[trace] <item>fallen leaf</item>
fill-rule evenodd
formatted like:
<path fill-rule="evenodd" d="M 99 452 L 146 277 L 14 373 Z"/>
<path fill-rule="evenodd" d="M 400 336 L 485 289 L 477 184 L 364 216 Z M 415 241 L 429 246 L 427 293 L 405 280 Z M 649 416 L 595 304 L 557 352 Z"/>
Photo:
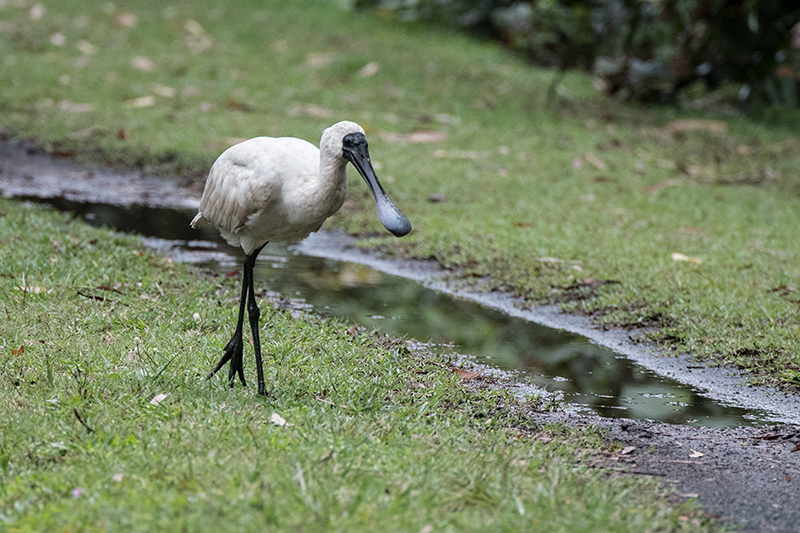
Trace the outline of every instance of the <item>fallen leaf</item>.
<path fill-rule="evenodd" d="M 274 424 L 279 426 L 282 427 L 286 426 L 287 424 L 286 420 L 281 417 L 281 416 L 274 412 L 271 415 L 269 420 Z"/>
<path fill-rule="evenodd" d="M 287 115 L 294 117 L 304 115 L 319 118 L 331 118 L 335 113 L 334 111 L 315 104 L 299 104 L 287 109 Z"/>
<path fill-rule="evenodd" d="M 403 134 L 392 132 L 381 132 L 379 135 L 388 142 L 403 144 L 433 143 L 446 141 L 448 137 L 446 133 L 442 132 L 425 130 L 421 130 L 407 134 Z"/>
<path fill-rule="evenodd" d="M 379 63 L 375 61 L 371 61 L 359 70 L 358 73 L 360 77 L 369 77 L 373 76 L 379 72 L 380 67 Z"/>
<path fill-rule="evenodd" d="M 42 292 L 42 288 L 38 286 L 22 286 L 18 287 L 15 287 L 15 289 L 21 291 L 25 293 L 31 293 L 38 294 Z"/>
<path fill-rule="evenodd" d="M 186 38 L 186 43 L 192 53 L 195 54 L 199 53 L 208 49 L 213 45 L 213 39 L 209 36 L 206 33 L 202 26 L 196 20 L 189 19 L 184 23 L 184 28 L 189 34 Z"/>
<path fill-rule="evenodd" d="M 476 151 L 456 151 L 458 150 L 449 151 L 442 149 L 438 149 L 434 151 L 434 157 L 442 159 L 446 158 L 457 159 L 477 159 L 480 154 Z"/>
<path fill-rule="evenodd" d="M 321 52 L 319 53 L 310 53 L 306 56 L 305 61 L 306 65 L 312 68 L 320 68 L 327 65 L 331 63 L 335 60 L 336 56 L 334 53 L 328 52 Z"/>
<path fill-rule="evenodd" d="M 636 448 L 635 446 L 626 446 L 626 447 L 622 449 L 619 453 L 621 455 L 628 455 L 634 452 Z"/>
<path fill-rule="evenodd" d="M 19 349 L 12 349 L 11 352 L 13 356 L 23 355 L 21 354 L 23 354 L 25 350 L 25 346 L 23 345 L 21 345 Z"/>
<path fill-rule="evenodd" d="M 168 394 L 158 394 L 150 400 L 150 404 L 154 406 L 159 406 L 162 401 L 167 398 Z"/>
<path fill-rule="evenodd" d="M 728 129 L 726 122 L 718 120 L 688 119 L 678 119 L 672 121 L 667 124 L 667 128 L 671 131 L 693 131 L 704 130 L 709 132 L 722 134 L 727 133 Z"/>
<path fill-rule="evenodd" d="M 451 371 L 455 374 L 461 379 L 465 381 L 471 380 L 476 378 L 480 376 L 482 372 L 474 372 L 466 370 L 461 368 L 455 367 L 451 367 Z"/>
<path fill-rule="evenodd" d="M 84 54 L 87 55 L 94 55 L 97 51 L 96 46 L 85 40 L 81 39 L 76 44 L 76 48 Z"/>
<path fill-rule="evenodd" d="M 585 153 L 585 160 L 600 170 L 606 170 L 607 166 L 605 162 L 598 157 L 592 152 Z"/>
<path fill-rule="evenodd" d="M 155 105 L 155 96 L 151 95 L 148 95 L 137 98 L 128 100 L 124 102 L 124 106 L 128 108 L 139 108 L 150 107 Z"/>
<path fill-rule="evenodd" d="M 671 254 L 671 258 L 673 261 L 684 262 L 690 262 L 696 264 L 702 264 L 703 261 L 700 258 L 687 256 L 681 253 L 676 252 Z"/>
<path fill-rule="evenodd" d="M 135 14 L 128 12 L 121 12 L 116 15 L 115 20 L 117 27 L 126 27 L 128 28 L 136 26 L 138 22 L 138 18 Z"/>
<path fill-rule="evenodd" d="M 689 457 L 693 458 L 697 458 L 705 456 L 707 454 L 702 453 L 690 448 L 691 452 L 692 452 Z"/>
<path fill-rule="evenodd" d="M 125 474 L 123 473 L 116 473 L 113 477 L 112 479 L 116 482 L 121 482 L 124 478 Z"/>
<path fill-rule="evenodd" d="M 61 111 L 75 113 L 83 113 L 90 112 L 94 109 L 94 105 L 90 103 L 75 103 L 69 100 L 61 100 L 58 105 L 58 109 Z"/>
<path fill-rule="evenodd" d="M 50 37 L 50 43 L 55 46 L 61 47 L 65 46 L 67 41 L 66 36 L 61 33 L 53 33 Z"/>
<path fill-rule="evenodd" d="M 134 56 L 131 61 L 131 65 L 136 69 L 142 71 L 153 71 L 155 67 L 153 60 L 147 57 L 143 56 Z"/>
<path fill-rule="evenodd" d="M 679 187 L 683 186 L 683 180 L 676 178 L 669 178 L 662 181 L 644 188 L 642 193 L 649 194 L 653 194 L 662 190 L 668 187 Z"/>
<path fill-rule="evenodd" d="M 86 55 L 83 55 L 75 60 L 73 63 L 74 68 L 79 69 L 80 69 L 84 68 L 90 64 L 91 60 L 90 56 Z"/>
<path fill-rule="evenodd" d="M 195 37 L 201 37 L 205 35 L 205 31 L 201 25 L 196 21 L 188 18 L 184 24 L 184 29 L 188 32 Z"/>
<path fill-rule="evenodd" d="M 39 20 L 46 14 L 46 8 L 41 4 L 34 4 L 30 9 L 28 13 L 29 19 L 34 21 Z"/>

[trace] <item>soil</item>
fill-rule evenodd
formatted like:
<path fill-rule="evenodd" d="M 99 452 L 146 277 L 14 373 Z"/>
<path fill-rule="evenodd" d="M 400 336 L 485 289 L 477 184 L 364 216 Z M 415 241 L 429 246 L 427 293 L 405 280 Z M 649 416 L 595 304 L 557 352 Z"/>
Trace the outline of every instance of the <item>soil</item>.
<path fill-rule="evenodd" d="M 718 518 L 725 525 L 749 532 L 800 532 L 800 425 L 800 398 L 763 387 L 749 387 L 743 376 L 729 369 L 701 368 L 689 357 L 671 357 L 659 352 L 658 348 L 631 337 L 628 331 L 595 329 L 586 318 L 564 315 L 554 308 L 531 308 L 507 295 L 473 293 L 448 286 L 436 264 L 386 261 L 355 250 L 346 238 L 316 235 L 302 244 L 301 249 L 307 253 L 363 262 L 381 270 L 414 278 L 434 286 L 546 325 L 578 332 L 635 360 L 643 365 L 686 383 L 704 388 L 709 396 L 741 406 L 771 410 L 776 421 L 789 423 L 768 426 L 727 429 L 682 426 L 575 414 L 568 411 L 527 413 L 536 424 L 562 423 L 572 426 L 593 426 L 605 429 L 612 451 L 598 451 L 587 466 L 603 468 L 611 475 L 642 475 L 656 477 L 664 486 L 673 488 L 675 497 L 682 499 L 695 498 L 707 513 Z M 64 198 L 75 201 L 113 204 L 126 206 L 136 204 L 193 208 L 199 204 L 200 189 L 194 184 L 142 176 L 137 172 L 121 172 L 114 169 L 93 169 L 50 157 L 29 146 L 11 142 L 0 142 L 0 191 L 6 197 L 37 198 Z M 514 388 L 518 385 L 495 375 L 464 382 L 470 387 L 499 386 Z"/>

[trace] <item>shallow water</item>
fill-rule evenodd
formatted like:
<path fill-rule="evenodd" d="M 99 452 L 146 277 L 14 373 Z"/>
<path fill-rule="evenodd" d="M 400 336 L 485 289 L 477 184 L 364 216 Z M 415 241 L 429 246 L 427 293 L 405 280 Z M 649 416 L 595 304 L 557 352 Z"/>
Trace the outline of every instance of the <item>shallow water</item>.
<path fill-rule="evenodd" d="M 360 264 L 301 255 L 291 246 L 270 243 L 256 262 L 256 286 L 278 292 L 285 298 L 307 302 L 320 312 L 346 318 L 368 328 L 392 335 L 420 340 L 433 352 L 470 355 L 479 363 L 514 372 L 518 380 L 543 387 L 549 391 L 560 391 L 575 410 L 608 416 L 717 427 L 730 427 L 768 423 L 769 415 L 761 411 L 728 406 L 703 396 L 693 388 L 656 375 L 627 359 L 578 335 L 538 325 L 425 287 L 417 282 L 382 273 Z M 46 202 L 60 210 L 71 211 L 95 225 L 143 235 L 148 245 L 162 250 L 183 261 L 188 261 L 226 273 L 239 269 L 242 252 L 222 243 L 213 227 L 196 232 L 187 225 L 193 213 L 181 210 L 80 203 L 61 199 L 50 199 Z"/>

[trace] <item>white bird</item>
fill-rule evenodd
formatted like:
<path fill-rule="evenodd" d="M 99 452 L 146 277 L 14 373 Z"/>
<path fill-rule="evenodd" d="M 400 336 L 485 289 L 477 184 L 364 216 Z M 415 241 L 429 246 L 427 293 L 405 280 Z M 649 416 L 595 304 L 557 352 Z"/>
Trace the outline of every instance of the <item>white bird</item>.
<path fill-rule="evenodd" d="M 199 210 L 190 225 L 195 229 L 213 223 L 229 244 L 242 247 L 245 254 L 243 279 L 237 327 L 220 360 L 207 378 L 211 378 L 226 362 L 230 362 L 228 380 L 232 388 L 237 373 L 242 384 L 246 386 L 243 371 L 243 318 L 246 304 L 254 343 L 259 395 L 265 394 L 258 324 L 260 314 L 253 286 L 253 269 L 257 255 L 269 241 L 288 241 L 299 240 L 320 229 L 324 221 L 340 209 L 347 193 L 347 162 L 352 163 L 368 185 L 375 199 L 378 217 L 387 230 L 399 237 L 411 232 L 411 224 L 389 199 L 378 180 L 371 163 L 364 130 L 355 122 L 341 121 L 323 131 L 319 149 L 305 140 L 289 137 L 276 138 L 256 137 L 230 147 L 214 163 L 207 178 Z"/>

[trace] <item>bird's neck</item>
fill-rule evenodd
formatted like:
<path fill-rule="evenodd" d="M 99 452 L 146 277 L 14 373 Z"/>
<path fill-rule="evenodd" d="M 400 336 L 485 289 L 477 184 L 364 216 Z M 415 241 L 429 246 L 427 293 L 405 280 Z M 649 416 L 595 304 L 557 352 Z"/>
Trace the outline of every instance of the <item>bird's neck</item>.
<path fill-rule="evenodd" d="M 325 157 L 325 153 L 321 154 L 318 179 L 318 189 L 325 198 L 336 199 L 334 202 L 340 205 L 347 193 L 347 171 L 346 169 L 347 161 L 339 157 Z"/>

